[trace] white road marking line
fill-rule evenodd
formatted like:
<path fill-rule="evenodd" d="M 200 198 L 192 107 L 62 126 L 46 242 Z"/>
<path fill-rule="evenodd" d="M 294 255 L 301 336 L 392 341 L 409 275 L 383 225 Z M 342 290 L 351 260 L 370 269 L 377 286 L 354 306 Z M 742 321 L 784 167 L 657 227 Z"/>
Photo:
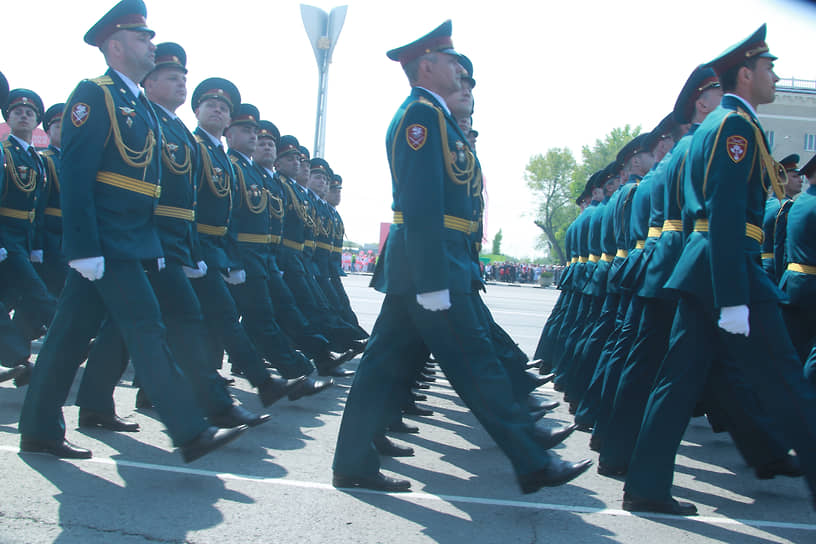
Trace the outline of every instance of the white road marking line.
<path fill-rule="evenodd" d="M 389 496 L 408 500 L 474 504 L 582 514 L 627 517 L 640 517 L 650 519 L 662 519 L 683 520 L 710 525 L 763 527 L 799 530 L 816 532 L 816 524 L 796 523 L 767 520 L 735 519 L 722 516 L 702 516 L 686 517 L 652 513 L 639 513 L 635 514 L 619 509 L 587 507 L 576 505 L 551 504 L 522 501 L 416 492 L 402 493 L 392 493 L 356 488 L 345 490 L 349 492 Z M 89 463 L 198 476 L 220 478 L 224 480 L 243 481 L 289 487 L 343 492 L 337 490 L 330 484 L 240 474 L 197 469 L 181 466 L 173 466 L 105 458 L 92 458 L 83 460 L 61 460 L 79 466 Z M 19 448 L 7 446 L 0 446 L 0 451 L 17 454 Z"/>

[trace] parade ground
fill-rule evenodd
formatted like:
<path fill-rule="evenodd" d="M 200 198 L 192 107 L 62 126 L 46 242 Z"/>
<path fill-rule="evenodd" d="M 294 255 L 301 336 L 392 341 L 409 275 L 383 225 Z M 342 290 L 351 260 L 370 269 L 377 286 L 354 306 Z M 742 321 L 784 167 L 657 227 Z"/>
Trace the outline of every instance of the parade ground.
<path fill-rule="evenodd" d="M 522 496 L 509 463 L 455 394 L 441 373 L 420 405 L 433 409 L 434 416 L 405 418 L 420 427 L 420 434 L 392 436 L 397 443 L 415 448 L 415 457 L 383 460 L 385 474 L 412 480 L 412 492 L 403 494 L 339 490 L 331 487 L 331 463 L 345 400 L 352 380 L 340 378 L 331 390 L 293 403 L 283 399 L 269 408 L 273 420 L 248 431 L 238 441 L 185 466 L 153 412 L 134 412 L 135 393 L 130 369 L 116 393 L 118 414 L 135 420 L 143 427 L 137 434 L 77 429 L 78 408 L 72 405 L 81 370 L 64 410 L 68 440 L 94 451 L 91 460 L 59 460 L 45 454 L 18 454 L 17 420 L 25 393 L 8 382 L 0 385 L 0 544 L 53 542 L 68 543 L 427 543 L 709 543 L 816 542 L 816 517 L 803 479 L 778 478 L 759 481 L 737 452 L 727 434 L 714 434 L 703 417 L 692 420 L 677 458 L 674 493 L 677 498 L 696 503 L 701 515 L 686 519 L 655 514 L 633 515 L 621 509 L 623 481 L 599 476 L 594 467 L 569 484 Z M 497 320 L 530 355 L 559 292 L 553 289 L 490 284 L 485 299 Z M 343 279 L 362 326 L 371 330 L 383 296 L 368 288 L 369 276 L 351 275 Z M 598 457 L 588 446 L 588 434 L 576 432 L 553 451 L 567 460 Z M 238 378 L 231 392 L 246 408 L 258 412 L 263 408 L 247 381 Z M 543 421 L 559 426 L 572 421 L 563 404 Z M 543 399 L 562 400 L 549 383 L 536 391 Z M 345 366 L 355 368 L 359 359 Z M 229 375 L 228 363 L 221 373 Z"/>

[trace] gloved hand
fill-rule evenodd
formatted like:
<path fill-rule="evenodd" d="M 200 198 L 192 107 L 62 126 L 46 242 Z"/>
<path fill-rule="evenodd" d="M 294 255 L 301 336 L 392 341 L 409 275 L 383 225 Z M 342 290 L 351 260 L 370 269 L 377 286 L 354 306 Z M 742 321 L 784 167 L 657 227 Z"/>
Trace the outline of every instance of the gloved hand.
<path fill-rule="evenodd" d="M 0 262 L 1 262 L 7 259 L 8 255 L 8 253 L 6 249 L 4 248 L 0 248 Z"/>
<path fill-rule="evenodd" d="M 244 283 L 246 280 L 246 275 L 245 270 L 241 269 L 234 269 L 229 271 L 228 275 L 221 274 L 222 276 L 227 283 L 231 285 L 236 285 Z"/>
<path fill-rule="evenodd" d="M 161 257 L 157 258 L 157 267 L 158 271 L 163 271 L 166 267 L 166 261 L 164 257 Z"/>
<path fill-rule="evenodd" d="M 185 266 L 182 267 L 185 274 L 187 278 L 195 279 L 200 278 L 205 276 L 207 272 L 207 264 L 203 261 L 198 261 L 196 268 L 193 268 Z"/>
<path fill-rule="evenodd" d="M 69 266 L 77 271 L 82 276 L 90 281 L 94 281 L 102 278 L 104 274 L 104 257 L 99 256 L 97 257 L 83 258 L 69 261 Z"/>
<path fill-rule="evenodd" d="M 30 261 L 33 263 L 43 263 L 43 250 L 39 249 L 40 250 L 32 250 L 30 253 Z"/>
<path fill-rule="evenodd" d="M 425 309 L 431 311 L 440 311 L 449 309 L 451 307 L 450 294 L 450 290 L 446 289 L 444 290 L 417 294 L 416 297 L 417 303 Z"/>
<path fill-rule="evenodd" d="M 736 334 L 741 334 L 748 337 L 750 333 L 749 320 L 749 309 L 747 305 L 740 305 L 721 308 L 720 318 L 718 322 L 718 326 L 729 333 Z"/>

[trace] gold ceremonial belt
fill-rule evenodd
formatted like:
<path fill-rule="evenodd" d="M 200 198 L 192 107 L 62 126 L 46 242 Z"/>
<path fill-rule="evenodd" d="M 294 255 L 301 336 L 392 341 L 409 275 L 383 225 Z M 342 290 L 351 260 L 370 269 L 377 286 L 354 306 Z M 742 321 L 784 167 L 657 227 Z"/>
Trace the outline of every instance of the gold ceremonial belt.
<path fill-rule="evenodd" d="M 327 251 L 332 252 L 333 248 L 333 246 L 325 243 L 323 242 L 316 242 L 316 247 Z"/>
<path fill-rule="evenodd" d="M 579 257 L 578 260 L 579 263 L 584 263 L 588 262 L 588 259 L 589 258 L 581 256 L 583 257 Z"/>
<path fill-rule="evenodd" d="M 175 218 L 191 222 L 195 220 L 195 212 L 194 210 L 177 207 L 162 205 L 158 205 L 154 211 L 154 215 L 159 216 Z"/>
<path fill-rule="evenodd" d="M 683 228 L 682 221 L 680 220 L 665 220 L 662 227 L 662 232 L 682 232 Z"/>
<path fill-rule="evenodd" d="M 618 249 L 615 256 L 621 258 L 626 258 L 628 255 L 628 251 L 623 249 Z"/>
<path fill-rule="evenodd" d="M 216 226 L 199 223 L 197 225 L 197 231 L 200 233 L 215 236 L 224 236 L 227 232 L 227 226 Z"/>
<path fill-rule="evenodd" d="M 342 247 L 333 247 L 332 251 L 336 253 L 342 253 Z"/>
<path fill-rule="evenodd" d="M 17 219 L 26 220 L 33 222 L 36 215 L 35 210 L 27 211 L 14 209 L 10 208 L 0 207 L 0 216 L 3 216 Z"/>
<path fill-rule="evenodd" d="M 47 215 L 57 217 L 62 217 L 62 212 L 60 208 L 57 208 L 49 207 L 44 210 L 44 214 Z"/>
<path fill-rule="evenodd" d="M 662 228 L 658 227 L 649 227 L 647 235 L 647 238 L 656 238 L 660 236 L 662 231 Z"/>
<path fill-rule="evenodd" d="M 761 244 L 764 242 L 764 234 L 761 228 L 750 223 L 745 223 L 745 236 L 754 240 Z M 704 219 L 696 219 L 694 225 L 694 232 L 708 232 L 708 221 Z"/>
<path fill-rule="evenodd" d="M 284 238 L 283 241 L 283 246 L 298 251 L 303 251 L 304 245 L 303 243 L 298 243 Z"/>
<path fill-rule="evenodd" d="M 599 255 L 591 254 L 590 255 L 588 259 L 589 262 L 596 263 L 600 260 L 600 256 Z"/>
<path fill-rule="evenodd" d="M 270 234 L 265 235 L 245 233 L 237 233 L 237 241 L 240 242 L 267 244 L 271 243 L 273 238 Z"/>
<path fill-rule="evenodd" d="M 601 260 L 605 262 L 609 262 L 611 263 L 614 259 L 614 255 L 612 255 L 607 253 L 603 253 L 601 256 Z"/>
<path fill-rule="evenodd" d="M 458 231 L 469 235 L 477 231 L 479 223 L 477 222 L 445 214 L 443 217 L 443 223 L 445 228 Z M 395 211 L 393 215 L 393 224 L 404 224 L 403 212 Z"/>
<path fill-rule="evenodd" d="M 795 263 L 789 263 L 787 266 L 787 270 L 789 271 L 807 274 L 810 275 L 816 275 L 816 266 L 811 265 L 807 265 Z"/>
<path fill-rule="evenodd" d="M 637 240 L 636 243 L 635 248 L 638 249 L 644 249 L 645 247 L 645 240 Z"/>
<path fill-rule="evenodd" d="M 106 172 L 102 171 L 97 173 L 96 177 L 96 181 L 110 185 L 119 188 L 155 198 L 159 198 L 161 193 L 161 186 L 146 182 L 133 178 L 111 172 Z"/>
<path fill-rule="evenodd" d="M 305 247 L 309 247 L 313 249 L 315 248 L 316 244 L 317 243 L 313 240 L 307 240 L 309 239 L 305 240 L 304 241 L 303 245 L 305 249 Z"/>
<path fill-rule="evenodd" d="M 761 258 L 762 260 L 769 259 L 774 259 L 775 257 L 774 253 L 761 253 Z"/>

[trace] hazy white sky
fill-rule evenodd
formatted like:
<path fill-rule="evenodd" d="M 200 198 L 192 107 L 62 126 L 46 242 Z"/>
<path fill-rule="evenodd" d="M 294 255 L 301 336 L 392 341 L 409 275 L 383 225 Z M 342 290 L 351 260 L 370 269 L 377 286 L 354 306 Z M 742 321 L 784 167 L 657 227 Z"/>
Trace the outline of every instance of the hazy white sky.
<path fill-rule="evenodd" d="M 326 10 L 345 3 L 349 8 L 330 68 L 325 158 L 344 179 L 342 213 L 349 239 L 359 242 L 377 242 L 380 222 L 390 220 L 391 188 L 384 143 L 387 124 L 410 89 L 398 64 L 386 59 L 385 51 L 418 38 L 448 18 L 453 20 L 453 45 L 474 62 L 475 100 L 474 128 L 479 129 L 478 154 L 487 178 L 489 197 L 487 239 L 503 228 L 503 252 L 520 257 L 540 255 L 533 247 L 539 230 L 532 222 L 533 205 L 522 175 L 529 157 L 552 147 L 569 147 L 579 159 L 580 147 L 627 123 L 650 129 L 672 108 L 678 91 L 695 65 L 708 61 L 767 21 L 770 51 L 780 58 L 776 64 L 779 76 L 816 80 L 813 46 L 816 10 L 811 4 L 793 0 L 689 1 L 512 1 L 485 3 L 448 0 L 415 0 L 408 2 L 361 0 L 315 1 L 310 3 Z M 313 147 L 317 83 L 316 63 L 301 20 L 299 2 L 287 0 L 147 0 L 148 25 L 156 31 L 155 43 L 174 40 L 187 49 L 189 92 L 207 76 L 227 77 L 237 85 L 244 101 L 252 103 L 285 134 L 294 134 L 308 149 Z M 112 0 L 41 0 L 35 3 L 4 2 L 0 68 L 13 87 L 28 87 L 40 93 L 46 105 L 66 100 L 79 79 L 101 75 L 105 68 L 100 52 L 82 41 L 85 31 L 116 2 Z M 182 117 L 193 129 L 194 119 L 188 104 L 179 109 Z"/>

